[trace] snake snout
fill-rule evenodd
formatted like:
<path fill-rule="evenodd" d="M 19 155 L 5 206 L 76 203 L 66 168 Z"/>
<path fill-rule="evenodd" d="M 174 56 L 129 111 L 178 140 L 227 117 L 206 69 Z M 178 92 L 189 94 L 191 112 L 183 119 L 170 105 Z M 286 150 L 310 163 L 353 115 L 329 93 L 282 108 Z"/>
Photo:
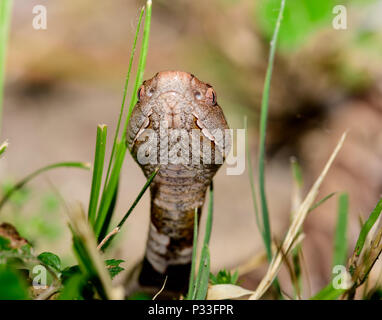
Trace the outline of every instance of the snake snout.
<path fill-rule="evenodd" d="M 183 113 L 188 112 L 190 108 L 189 105 L 185 104 L 185 100 L 183 95 L 176 91 L 171 90 L 163 93 L 159 96 L 158 102 L 163 113 L 164 117 L 168 124 L 168 128 L 178 129 L 182 127 L 182 123 L 181 118 Z"/>

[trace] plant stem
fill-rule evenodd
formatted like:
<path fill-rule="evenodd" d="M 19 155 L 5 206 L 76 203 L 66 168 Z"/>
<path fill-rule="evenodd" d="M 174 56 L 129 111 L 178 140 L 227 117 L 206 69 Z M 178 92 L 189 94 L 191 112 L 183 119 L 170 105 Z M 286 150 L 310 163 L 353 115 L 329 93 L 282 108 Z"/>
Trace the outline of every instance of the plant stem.
<path fill-rule="evenodd" d="M 272 257 L 271 242 L 271 231 L 269 219 L 269 214 L 266 196 L 265 185 L 265 146 L 269 101 L 270 85 L 271 81 L 276 47 L 280 26 L 283 15 L 285 4 L 285 0 L 281 0 L 281 6 L 273 35 L 270 45 L 270 52 L 264 85 L 261 108 L 260 125 L 259 161 L 258 167 L 259 171 L 259 188 L 262 212 L 264 237 L 268 261 L 271 261 Z"/>

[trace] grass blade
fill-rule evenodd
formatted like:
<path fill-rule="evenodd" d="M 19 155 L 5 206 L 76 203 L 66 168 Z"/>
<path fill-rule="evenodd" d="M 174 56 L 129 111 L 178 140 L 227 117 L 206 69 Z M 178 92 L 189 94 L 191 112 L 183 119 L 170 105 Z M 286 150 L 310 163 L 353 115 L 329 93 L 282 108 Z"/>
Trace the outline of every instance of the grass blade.
<path fill-rule="evenodd" d="M 334 289 L 331 283 L 328 285 L 320 291 L 317 294 L 310 298 L 310 300 L 336 300 L 340 295 L 346 291 L 347 290 L 341 289 Z"/>
<path fill-rule="evenodd" d="M 335 192 L 333 192 L 326 196 L 325 197 L 314 204 L 312 206 L 309 210 L 310 213 L 312 211 L 321 205 L 332 197 L 337 193 Z"/>
<path fill-rule="evenodd" d="M 119 223 L 116 228 L 114 228 L 112 232 L 113 234 L 110 235 L 109 239 L 106 239 L 102 240 L 103 243 L 100 242 L 99 249 L 105 250 L 110 244 L 115 235 L 119 232 L 123 225 L 134 209 L 148 188 L 157 174 L 159 170 L 159 166 L 152 174 L 146 182 L 144 186 L 131 206 Z"/>
<path fill-rule="evenodd" d="M 145 12 L 146 10 L 145 18 L 143 35 L 142 44 L 140 55 L 138 68 L 135 83 L 134 89 L 132 93 L 131 99 L 128 112 L 123 132 L 126 132 L 128 123 L 134 106 L 137 102 L 137 91 L 143 80 L 143 76 L 145 68 L 147 56 L 150 31 L 151 21 L 152 1 L 148 0 L 146 4 Z"/>
<path fill-rule="evenodd" d="M 125 143 L 121 141 L 117 142 L 116 157 L 110 177 L 109 183 L 107 184 L 106 188 L 103 192 L 97 216 L 94 229 L 95 229 L 95 233 L 97 238 L 99 237 L 104 224 L 107 218 L 110 206 L 111 206 L 113 198 L 115 197 L 116 188 L 119 181 L 119 176 L 120 172 L 123 162 L 126 151 Z"/>
<path fill-rule="evenodd" d="M 293 181 L 292 193 L 291 220 L 292 221 L 302 201 L 303 177 L 301 168 L 296 158 L 293 157 L 291 160 L 291 165 Z M 292 282 L 294 293 L 294 297 L 301 299 L 302 291 L 302 263 L 300 259 L 302 253 L 302 249 L 300 245 L 298 245 L 292 250 L 291 257 L 293 268 L 287 268 L 291 271 L 290 274 L 295 282 Z M 301 229 L 298 233 L 301 234 Z M 286 263 L 289 260 L 285 259 Z M 295 275 L 295 279 L 293 278 Z"/>
<path fill-rule="evenodd" d="M 195 274 L 196 263 L 197 247 L 198 227 L 198 210 L 196 207 L 194 215 L 194 224 L 193 243 L 192 260 L 190 277 L 189 282 L 189 286 L 188 293 L 186 297 L 186 300 L 190 300 L 193 295 L 194 297 L 195 287 L 195 280 L 194 282 Z"/>
<path fill-rule="evenodd" d="M 46 166 L 35 171 L 27 176 L 17 183 L 16 183 L 14 187 L 9 190 L 8 191 L 3 197 L 0 201 L 0 210 L 14 192 L 20 189 L 27 183 L 32 179 L 40 174 L 50 170 L 62 167 L 70 167 L 90 170 L 90 165 L 89 163 L 81 162 L 60 162 L 62 163 L 57 163 Z"/>
<path fill-rule="evenodd" d="M 208 248 L 212 229 L 213 211 L 213 199 L 214 195 L 213 190 L 213 181 L 210 185 L 209 199 L 209 203 L 207 216 L 205 229 L 205 233 L 203 243 L 203 249 L 202 249 L 200 262 L 197 276 L 196 278 L 194 287 L 195 287 L 193 294 L 191 298 L 192 300 L 199 299 L 205 299 L 208 288 L 209 270 L 209 250 Z M 204 278 L 208 277 L 207 282 Z M 206 273 L 207 271 L 207 277 Z"/>
<path fill-rule="evenodd" d="M 122 292 L 124 291 L 113 288 L 110 276 L 107 272 L 104 262 L 97 248 L 94 234 L 92 231 L 83 211 L 82 211 L 80 207 L 68 212 L 70 221 L 70 227 L 73 237 L 73 245 L 75 254 L 80 266 L 81 270 L 94 285 L 102 299 L 122 299 Z"/>
<path fill-rule="evenodd" d="M 246 134 L 246 148 L 247 160 L 248 172 L 251 190 L 251 192 L 253 204 L 255 215 L 256 223 L 260 233 L 262 236 L 265 245 L 264 233 L 261 225 L 259 212 L 258 208 L 254 178 L 252 166 L 252 162 L 249 147 L 248 131 L 247 124 L 247 117 L 245 117 L 244 124 L 244 126 Z"/>
<path fill-rule="evenodd" d="M 98 238 L 103 227 L 103 224 L 106 220 L 110 205 L 112 201 L 117 184 L 119 180 L 119 177 L 123 162 L 127 148 L 124 142 L 124 137 L 118 142 L 116 142 L 115 151 L 116 153 L 115 158 L 110 175 L 109 180 L 105 182 L 105 186 L 102 194 L 100 206 L 95 225 L 95 233 Z M 138 88 L 142 81 L 146 62 L 147 55 L 151 21 L 152 0 L 148 0 L 145 9 L 146 14 L 145 15 L 144 27 L 141 52 L 140 53 L 139 64 L 136 77 L 134 89 L 132 95 L 128 113 L 123 130 L 125 134 L 132 110 L 137 100 L 137 94 Z"/>
<path fill-rule="evenodd" d="M 141 26 L 142 19 L 144 11 L 144 7 L 143 7 L 140 12 L 138 23 L 131 52 L 128 70 L 125 82 L 123 95 L 120 112 L 115 133 L 113 143 L 113 145 L 108 166 L 104 187 L 105 188 L 108 182 L 111 168 L 115 153 L 116 146 L 120 128 L 122 117 L 124 113 L 127 90 L 130 78 L 132 66 L 134 58 L 136 47 L 137 41 Z"/>
<path fill-rule="evenodd" d="M 120 222 L 117 227 L 120 228 L 121 228 L 127 219 L 138 203 L 150 185 L 157 174 L 160 168 L 158 167 L 152 174 L 146 182 L 144 186 L 133 203 L 132 205 L 127 212 Z"/>
<path fill-rule="evenodd" d="M 284 254 L 288 255 L 296 242 L 296 239 L 308 213 L 319 191 L 319 189 L 331 166 L 342 146 L 346 137 L 346 133 L 344 133 L 326 164 L 320 175 L 315 182 L 304 200 L 301 204 L 294 217 L 288 230 L 281 247 Z M 280 269 L 282 260 L 282 256 L 279 251 L 272 260 L 266 274 L 258 286 L 254 293 L 249 299 L 253 300 L 259 299 L 266 291 L 276 277 Z"/>
<path fill-rule="evenodd" d="M 339 195 L 338 212 L 337 225 L 336 227 L 334 249 L 333 266 L 340 265 L 345 265 L 347 258 L 347 228 L 348 216 L 349 198 L 347 193 L 343 193 Z"/>
<path fill-rule="evenodd" d="M 365 243 L 367 236 L 377 220 L 382 210 L 382 198 L 381 198 L 367 220 L 364 224 L 359 235 L 355 248 L 355 254 L 359 256 L 361 252 Z"/>
<path fill-rule="evenodd" d="M 5 77 L 6 51 L 8 39 L 9 29 L 11 17 L 12 0 L 2 0 L 0 3 L 0 134 L 2 126 L 3 100 L 4 90 Z"/>
<path fill-rule="evenodd" d="M 0 145 L 0 156 L 5 152 L 9 145 L 10 144 L 6 141 L 4 142 Z"/>
<path fill-rule="evenodd" d="M 344 295 L 344 297 L 349 297 L 347 298 L 353 300 L 357 289 L 368 280 L 369 275 L 371 271 L 382 252 L 382 228 L 380 228 L 371 235 L 371 239 L 367 243 L 366 247 L 363 249 L 364 253 L 362 261 L 359 264 L 358 261 L 359 255 L 356 255 L 356 250 L 349 262 L 350 266 L 349 268 L 351 276 L 351 281 L 347 284 L 352 286 L 349 289 Z M 364 289 L 366 290 L 367 285 Z M 360 253 L 363 251 L 361 249 Z"/>
<path fill-rule="evenodd" d="M 267 255 L 269 262 L 272 258 L 271 239 L 271 231 L 269 219 L 269 214 L 266 196 L 265 185 L 265 144 L 267 127 L 267 123 L 269 103 L 270 87 L 277 41 L 285 5 L 285 0 L 281 0 L 281 5 L 279 13 L 273 35 L 270 46 L 270 51 L 268 63 L 264 85 L 261 105 L 260 126 L 259 156 L 258 171 L 259 169 L 259 188 L 261 204 L 263 224 L 263 230 Z"/>
<path fill-rule="evenodd" d="M 118 194 L 119 184 L 119 180 L 118 180 L 112 196 L 112 198 L 106 214 L 105 220 L 103 222 L 102 227 L 99 234 L 98 239 L 98 243 L 99 243 L 104 239 L 107 234 L 111 221 L 113 215 L 117 200 Z"/>
<path fill-rule="evenodd" d="M 94 161 L 92 183 L 88 211 L 88 219 L 93 227 L 96 219 L 97 208 L 101 186 L 103 169 L 104 163 L 105 152 L 107 132 L 107 126 L 103 125 L 99 125 L 97 128 L 97 133 L 95 154 Z"/>
<path fill-rule="evenodd" d="M 207 296 L 208 286 L 210 271 L 210 257 L 209 250 L 207 245 L 205 245 L 203 249 L 203 251 L 200 268 L 199 271 L 199 277 L 197 286 L 198 290 L 196 292 L 195 299 L 198 300 L 205 300 L 206 296 Z"/>
<path fill-rule="evenodd" d="M 213 209 L 214 193 L 213 182 L 211 182 L 209 190 L 209 200 L 207 217 L 206 222 L 205 230 L 205 234 L 203 244 L 204 246 L 208 246 L 209 244 L 210 239 L 211 235 L 213 218 Z"/>

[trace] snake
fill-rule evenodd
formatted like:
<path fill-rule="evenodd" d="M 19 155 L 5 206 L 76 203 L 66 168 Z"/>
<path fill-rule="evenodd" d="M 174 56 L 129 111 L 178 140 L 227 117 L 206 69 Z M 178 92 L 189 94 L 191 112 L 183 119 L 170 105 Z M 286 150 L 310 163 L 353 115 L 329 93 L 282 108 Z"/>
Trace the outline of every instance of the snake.
<path fill-rule="evenodd" d="M 229 128 L 222 109 L 218 104 L 216 92 L 210 84 L 201 81 L 191 73 L 180 71 L 161 71 L 150 79 L 144 81 L 137 91 L 137 102 L 131 113 L 126 135 L 126 143 L 132 155 L 148 179 L 155 170 L 159 170 L 150 184 L 150 200 L 151 204 L 150 223 L 145 253 L 138 277 L 139 286 L 149 288 L 160 288 L 166 279 L 166 290 L 173 292 L 185 292 L 190 274 L 192 257 L 195 214 L 200 217 L 208 188 L 214 176 L 223 163 L 230 148 L 231 139 L 226 133 Z"/>

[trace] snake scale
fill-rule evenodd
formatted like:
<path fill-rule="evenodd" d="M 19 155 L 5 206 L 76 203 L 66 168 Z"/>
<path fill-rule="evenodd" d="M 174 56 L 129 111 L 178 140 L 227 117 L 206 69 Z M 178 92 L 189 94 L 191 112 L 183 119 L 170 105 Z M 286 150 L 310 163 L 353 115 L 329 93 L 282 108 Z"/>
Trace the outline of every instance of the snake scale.
<path fill-rule="evenodd" d="M 216 94 L 212 86 L 201 81 L 190 73 L 178 71 L 164 71 L 158 73 L 152 78 L 143 82 L 138 91 L 138 101 L 132 112 L 127 131 L 127 144 L 133 156 L 147 178 L 160 166 L 158 173 L 150 185 L 151 201 L 151 218 L 145 256 L 138 277 L 138 282 L 141 287 L 161 288 L 167 275 L 166 290 L 183 293 L 187 286 L 190 272 L 192 253 L 195 208 L 200 216 L 205 199 L 206 191 L 229 149 L 231 140 L 225 132 L 228 127 L 223 111 L 217 102 Z"/>

